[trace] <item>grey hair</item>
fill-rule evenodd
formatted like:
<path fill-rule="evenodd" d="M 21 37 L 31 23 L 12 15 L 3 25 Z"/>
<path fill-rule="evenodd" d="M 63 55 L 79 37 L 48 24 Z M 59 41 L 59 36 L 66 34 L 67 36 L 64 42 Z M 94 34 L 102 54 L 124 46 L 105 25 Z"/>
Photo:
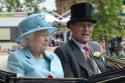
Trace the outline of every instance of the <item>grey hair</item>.
<path fill-rule="evenodd" d="M 28 40 L 33 38 L 34 34 L 35 33 L 31 33 L 25 36 L 20 40 L 20 44 L 25 47 L 27 47 L 29 44 Z"/>

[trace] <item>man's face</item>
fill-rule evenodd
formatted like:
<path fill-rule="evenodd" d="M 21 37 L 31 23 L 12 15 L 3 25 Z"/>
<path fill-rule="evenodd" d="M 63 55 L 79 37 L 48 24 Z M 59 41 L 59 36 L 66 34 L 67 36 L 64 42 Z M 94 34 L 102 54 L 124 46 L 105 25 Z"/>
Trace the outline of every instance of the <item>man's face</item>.
<path fill-rule="evenodd" d="M 75 40 L 79 42 L 84 43 L 88 42 L 92 34 L 92 32 L 94 25 L 92 22 L 84 21 L 85 22 L 81 21 L 80 22 L 76 22 L 70 25 L 71 33 L 72 31 L 72 36 Z"/>

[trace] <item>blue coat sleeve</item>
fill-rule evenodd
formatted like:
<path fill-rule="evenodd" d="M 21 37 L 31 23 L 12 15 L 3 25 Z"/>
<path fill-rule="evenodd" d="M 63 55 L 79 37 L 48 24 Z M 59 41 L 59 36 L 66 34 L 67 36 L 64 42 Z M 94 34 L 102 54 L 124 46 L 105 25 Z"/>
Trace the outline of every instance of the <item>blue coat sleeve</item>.
<path fill-rule="evenodd" d="M 63 78 L 64 76 L 64 74 L 61 62 L 57 55 L 55 53 L 51 53 L 46 51 L 46 56 L 51 60 L 50 65 L 50 71 L 56 76 L 54 77 Z M 48 57 L 48 55 L 49 55 L 49 56 Z"/>
<path fill-rule="evenodd" d="M 15 73 L 18 73 L 22 75 L 23 77 L 25 74 L 23 66 L 20 61 L 20 58 L 17 53 L 13 52 L 12 51 L 9 55 L 8 60 L 8 62 L 7 66 L 9 70 Z"/>

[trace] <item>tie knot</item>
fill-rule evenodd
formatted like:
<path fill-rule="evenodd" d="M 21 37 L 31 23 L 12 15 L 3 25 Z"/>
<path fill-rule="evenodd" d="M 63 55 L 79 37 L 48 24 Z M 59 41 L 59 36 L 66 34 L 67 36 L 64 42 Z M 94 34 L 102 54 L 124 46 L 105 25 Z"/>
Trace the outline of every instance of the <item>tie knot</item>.
<path fill-rule="evenodd" d="M 88 44 L 85 44 L 83 48 L 85 51 L 90 51 L 90 48 Z"/>
<path fill-rule="evenodd" d="M 83 48 L 86 56 L 90 59 L 91 58 L 92 58 L 91 54 L 91 50 L 88 44 L 84 44 Z"/>

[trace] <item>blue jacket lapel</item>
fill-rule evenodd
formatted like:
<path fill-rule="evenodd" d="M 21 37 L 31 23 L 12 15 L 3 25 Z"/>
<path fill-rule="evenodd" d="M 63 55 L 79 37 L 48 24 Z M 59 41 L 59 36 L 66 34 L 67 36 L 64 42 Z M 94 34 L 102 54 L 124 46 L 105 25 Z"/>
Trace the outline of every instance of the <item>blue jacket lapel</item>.
<path fill-rule="evenodd" d="M 33 65 L 34 59 L 34 58 L 30 50 L 26 48 L 22 49 L 25 51 L 23 51 L 27 62 L 32 65 Z"/>
<path fill-rule="evenodd" d="M 58 55 L 56 55 L 53 53 L 52 53 L 45 51 L 45 57 L 48 57 L 46 58 L 50 60 L 50 72 L 55 75 L 56 75 L 56 77 L 60 76 L 58 77 L 63 76 L 64 76 L 63 71 L 60 60 L 59 59 L 57 56 Z"/>

